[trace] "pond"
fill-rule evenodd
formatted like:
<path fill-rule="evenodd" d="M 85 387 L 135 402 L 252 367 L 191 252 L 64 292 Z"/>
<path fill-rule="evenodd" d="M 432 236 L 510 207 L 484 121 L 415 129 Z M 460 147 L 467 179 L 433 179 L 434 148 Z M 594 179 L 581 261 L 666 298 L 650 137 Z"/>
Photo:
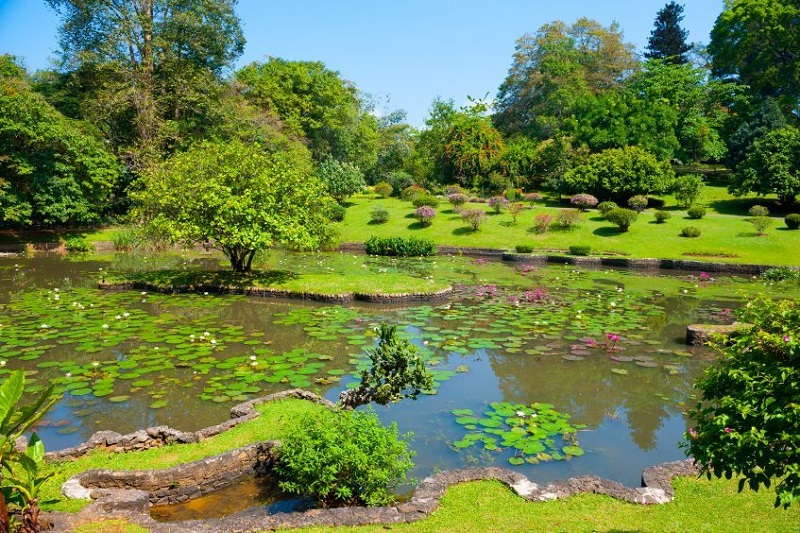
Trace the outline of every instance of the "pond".
<path fill-rule="evenodd" d="M 220 268 L 219 257 L 145 256 L 121 255 L 105 259 L 79 260 L 56 257 L 0 258 L 0 378 L 11 369 L 25 368 L 33 391 L 54 380 L 66 394 L 38 429 L 49 450 L 81 443 L 97 430 L 108 429 L 124 433 L 163 423 L 187 432 L 220 422 L 235 402 L 294 387 L 311 389 L 334 401 L 345 387 L 354 387 L 368 347 L 375 345 L 375 327 L 382 322 L 393 323 L 421 350 L 437 384 L 417 399 L 375 409 L 385 423 L 396 422 L 401 432 L 412 432 L 416 466 L 411 475 L 420 478 L 442 469 L 474 465 L 513 467 L 538 482 L 591 473 L 637 487 L 644 467 L 684 457 L 677 445 L 688 426 L 682 411 L 692 399 L 692 382 L 714 358 L 708 349 L 685 346 L 685 326 L 692 322 L 729 323 L 745 295 L 763 292 L 792 297 L 798 289 L 751 279 L 730 277 L 711 278 L 702 273 L 642 274 L 623 271 L 588 271 L 565 265 L 539 266 L 457 257 L 406 260 L 370 258 L 345 254 L 272 254 L 265 266 L 336 275 L 358 271 L 374 277 L 393 270 L 453 283 L 457 290 L 450 301 L 388 306 L 359 304 L 345 306 L 200 294 L 178 295 L 99 291 L 95 285 L 109 272 L 156 268 Z M 569 415 L 569 420 L 549 419 L 555 434 L 562 423 L 580 426 L 575 441 L 551 435 L 526 450 L 506 447 L 515 429 L 503 426 L 507 414 L 539 403 L 523 415 L 548 417 L 552 411 Z"/>

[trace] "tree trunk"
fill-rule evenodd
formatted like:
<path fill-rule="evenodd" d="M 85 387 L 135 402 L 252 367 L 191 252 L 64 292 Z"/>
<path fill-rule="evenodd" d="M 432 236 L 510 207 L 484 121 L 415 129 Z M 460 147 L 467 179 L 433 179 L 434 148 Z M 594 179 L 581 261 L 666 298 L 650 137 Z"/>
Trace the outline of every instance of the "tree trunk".
<path fill-rule="evenodd" d="M 3 494 L 0 490 L 0 533 L 9 533 L 10 529 L 8 510 L 6 502 Z M 0 480 L 3 478 L 0 476 Z"/>

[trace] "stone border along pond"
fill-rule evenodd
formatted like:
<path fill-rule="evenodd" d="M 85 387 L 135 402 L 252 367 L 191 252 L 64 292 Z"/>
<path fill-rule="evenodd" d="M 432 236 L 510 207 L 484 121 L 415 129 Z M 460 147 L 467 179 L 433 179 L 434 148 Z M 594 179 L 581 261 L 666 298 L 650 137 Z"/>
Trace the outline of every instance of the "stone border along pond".
<path fill-rule="evenodd" d="M 247 446 L 212 457 L 166 469 L 133 471 L 89 470 L 70 479 L 63 484 L 62 491 L 69 498 L 93 499 L 92 503 L 77 513 L 53 512 L 43 513 L 43 523 L 49 522 L 55 531 L 68 531 L 83 523 L 121 518 L 157 533 L 167 533 L 224 531 L 230 532 L 313 526 L 348 526 L 415 522 L 434 512 L 448 487 L 463 482 L 483 480 L 497 480 L 507 485 L 520 496 L 531 502 L 554 500 L 582 493 L 604 494 L 627 502 L 641 504 L 661 504 L 674 500 L 673 476 L 698 476 L 699 469 L 690 459 L 661 464 L 646 469 L 642 476 L 642 487 L 633 488 L 595 476 L 581 476 L 540 486 L 518 472 L 498 467 L 468 468 L 440 472 L 419 482 L 410 501 L 389 507 L 347 507 L 268 515 L 263 506 L 219 518 L 178 522 L 158 522 L 149 515 L 150 504 L 174 504 L 198 497 L 250 476 L 268 473 L 278 456 L 280 443 L 275 440 Z M 164 426 L 149 428 L 125 436 L 109 431 L 98 432 L 82 445 L 46 454 L 48 460 L 62 460 L 79 457 L 94 449 L 106 449 L 113 452 L 126 452 L 173 443 L 197 442 L 260 416 L 254 407 L 262 403 L 290 397 L 317 402 L 332 408 L 332 403 L 313 393 L 298 388 L 251 400 L 233 407 L 229 421 L 194 432 L 186 433 Z"/>

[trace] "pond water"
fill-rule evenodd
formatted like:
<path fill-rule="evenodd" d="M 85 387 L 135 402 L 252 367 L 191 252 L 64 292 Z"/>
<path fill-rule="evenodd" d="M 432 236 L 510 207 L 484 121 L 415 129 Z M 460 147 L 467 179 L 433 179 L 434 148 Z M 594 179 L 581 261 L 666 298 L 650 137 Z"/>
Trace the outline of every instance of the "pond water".
<path fill-rule="evenodd" d="M 335 401 L 343 388 L 357 385 L 357 372 L 365 363 L 365 348 L 375 345 L 375 327 L 382 322 L 394 323 L 421 350 L 436 378 L 435 388 L 417 399 L 375 409 L 384 422 L 396 422 L 401 432 L 413 432 L 416 465 L 411 475 L 420 479 L 438 470 L 473 465 L 493 465 L 516 468 L 538 482 L 592 473 L 637 487 L 644 467 L 684 457 L 677 445 L 688 425 L 682 411 L 692 395 L 692 382 L 714 358 L 708 349 L 685 346 L 685 326 L 692 322 L 729 323 L 744 296 L 758 291 L 792 296 L 798 289 L 733 277 L 710 278 L 699 272 L 661 275 L 614 271 L 588 271 L 569 266 L 533 266 L 463 258 L 392 260 L 342 254 L 275 254 L 267 266 L 338 274 L 360 270 L 367 276 L 395 270 L 456 284 L 457 294 L 449 301 L 398 306 L 332 305 L 208 295 L 169 295 L 98 291 L 96 283 L 109 272 L 157 268 L 220 268 L 219 258 L 117 256 L 106 260 L 70 260 L 58 257 L 0 258 L 0 378 L 11 369 L 26 368 L 32 392 L 54 380 L 66 393 L 38 430 L 49 450 L 81 443 L 97 430 L 108 429 L 124 433 L 148 426 L 166 424 L 182 430 L 194 430 L 226 420 L 230 407 L 238 401 L 294 387 L 312 389 Z M 525 455 L 501 447 L 491 435 L 466 436 L 496 426 L 487 421 L 495 410 L 510 408 L 500 402 L 529 405 L 538 401 L 570 416 L 569 423 L 586 426 L 576 434 L 582 456 L 559 453 L 562 446 L 576 443 L 555 441 L 553 450 Z"/>

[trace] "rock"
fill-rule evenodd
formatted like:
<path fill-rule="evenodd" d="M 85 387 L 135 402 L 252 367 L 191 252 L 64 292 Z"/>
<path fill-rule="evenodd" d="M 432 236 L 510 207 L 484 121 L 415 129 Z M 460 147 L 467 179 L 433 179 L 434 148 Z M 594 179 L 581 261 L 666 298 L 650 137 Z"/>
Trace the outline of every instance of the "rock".
<path fill-rule="evenodd" d="M 92 490 L 82 486 L 78 478 L 73 477 L 62 484 L 61 493 L 67 498 L 74 499 L 92 500 Z"/>
<path fill-rule="evenodd" d="M 707 343 L 716 335 L 720 335 L 724 337 L 728 337 L 739 331 L 752 327 L 752 324 L 736 322 L 732 324 L 728 325 L 693 324 L 687 325 L 686 340 L 686 344 L 696 346 L 700 346 Z"/>

